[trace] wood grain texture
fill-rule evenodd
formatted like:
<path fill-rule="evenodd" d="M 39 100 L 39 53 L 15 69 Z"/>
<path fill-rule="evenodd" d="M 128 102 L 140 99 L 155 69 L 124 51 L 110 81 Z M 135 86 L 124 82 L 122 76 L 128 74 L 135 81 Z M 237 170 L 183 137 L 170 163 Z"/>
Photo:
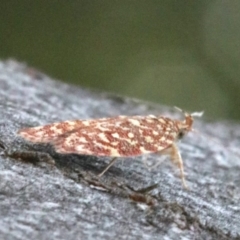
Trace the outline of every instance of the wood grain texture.
<path fill-rule="evenodd" d="M 0 123 L 0 199 L 0 239 L 46 239 L 50 237 L 56 239 L 162 239 L 178 239 L 185 237 L 185 239 L 240 239 L 240 179 L 239 175 L 240 169 L 240 125 L 232 122 L 207 122 L 202 119 L 196 120 L 194 128 L 200 133 L 190 133 L 179 146 L 184 160 L 186 178 L 190 191 L 184 191 L 177 175 L 172 173 L 171 165 L 166 161 L 161 167 L 148 171 L 141 162 L 145 158 L 140 156 L 138 161 L 125 161 L 116 163 L 100 180 L 95 175 L 105 167 L 110 159 L 85 156 L 63 155 L 55 153 L 51 146 L 27 143 L 16 135 L 19 129 L 72 119 L 81 119 L 98 118 L 122 115 L 162 115 L 180 119 L 180 115 L 169 108 L 100 92 L 95 92 L 75 86 L 71 86 L 51 79 L 48 76 L 13 60 L 0 63 L 0 110 L 1 114 Z M 33 165 L 5 155 L 5 149 L 13 151 L 31 151 L 48 153 L 56 162 L 56 166 L 49 165 Z M 139 191 L 153 185 L 154 189 L 150 191 Z M 159 155 L 152 155 L 151 160 L 159 159 Z M 146 210 L 140 202 L 151 207 Z"/>

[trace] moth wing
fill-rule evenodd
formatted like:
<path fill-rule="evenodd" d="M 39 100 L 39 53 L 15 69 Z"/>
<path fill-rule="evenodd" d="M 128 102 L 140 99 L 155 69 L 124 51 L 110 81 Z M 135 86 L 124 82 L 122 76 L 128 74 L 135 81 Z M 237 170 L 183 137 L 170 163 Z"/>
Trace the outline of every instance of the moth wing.
<path fill-rule="evenodd" d="M 42 126 L 21 129 L 18 131 L 18 135 L 19 135 L 28 141 L 36 143 L 45 143 L 52 142 L 56 139 L 60 137 L 62 135 L 73 132 L 76 130 L 87 128 L 93 126 L 97 124 L 112 121 L 110 120 L 114 121 L 115 118 L 109 119 L 111 118 L 103 118 L 96 120 L 97 119 L 83 120 L 76 120 L 60 122 L 50 124 Z M 121 117 L 124 118 L 124 116 Z"/>
<path fill-rule="evenodd" d="M 169 132 L 159 131 L 157 135 L 156 134 L 159 128 L 147 125 L 145 119 L 141 118 L 137 119 L 135 116 L 134 118 L 122 119 L 116 119 L 110 123 L 110 121 L 101 123 L 98 122 L 95 124 L 85 128 L 76 129 L 60 136 L 52 142 L 53 145 L 56 151 L 63 154 L 67 154 L 71 153 L 85 155 L 120 157 L 126 157 L 142 155 L 142 154 L 159 152 L 168 147 L 172 144 L 175 138 L 175 134 L 169 130 Z M 136 121 L 141 124 L 136 124 Z M 155 135 L 152 133 L 155 132 Z"/>

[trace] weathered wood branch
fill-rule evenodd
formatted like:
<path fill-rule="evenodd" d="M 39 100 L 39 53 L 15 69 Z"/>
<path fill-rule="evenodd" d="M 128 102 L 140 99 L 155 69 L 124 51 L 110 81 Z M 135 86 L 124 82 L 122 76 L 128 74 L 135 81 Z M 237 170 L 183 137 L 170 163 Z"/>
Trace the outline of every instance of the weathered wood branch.
<path fill-rule="evenodd" d="M 151 172 L 147 170 L 140 160 L 147 156 L 119 161 L 100 179 L 95 176 L 106 166 L 109 159 L 92 157 L 56 154 L 49 145 L 34 145 L 26 142 L 17 136 L 16 132 L 23 127 L 36 126 L 58 121 L 73 119 L 84 119 L 120 115 L 145 115 L 149 114 L 166 115 L 176 118 L 182 117 L 172 109 L 105 93 L 100 93 L 55 81 L 37 71 L 15 61 L 0 62 L 0 154 L 0 199 L 0 239 L 161 239 L 165 236 L 169 239 L 179 239 L 183 236 L 187 239 L 240 239 L 240 149 L 240 125 L 228 122 L 207 122 L 202 119 L 196 121 L 195 127 L 200 133 L 191 133 L 179 144 L 185 164 L 186 177 L 190 190 L 186 191 L 182 186 L 178 175 L 174 173 L 170 163 L 166 161 Z M 56 160 L 56 167 L 49 164 L 31 164 L 6 155 L 6 149 L 13 151 L 36 151 L 49 154 Z M 160 156 L 148 156 L 150 160 Z M 143 189 L 153 185 L 153 189 Z"/>

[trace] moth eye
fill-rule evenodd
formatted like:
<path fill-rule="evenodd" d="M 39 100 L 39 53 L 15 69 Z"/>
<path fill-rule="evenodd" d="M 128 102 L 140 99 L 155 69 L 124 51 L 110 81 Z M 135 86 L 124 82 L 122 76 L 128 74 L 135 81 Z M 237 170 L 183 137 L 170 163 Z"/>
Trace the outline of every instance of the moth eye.
<path fill-rule="evenodd" d="M 179 132 L 177 137 L 179 138 L 177 139 L 182 139 L 184 137 L 185 133 L 183 130 L 179 130 L 181 131 Z"/>

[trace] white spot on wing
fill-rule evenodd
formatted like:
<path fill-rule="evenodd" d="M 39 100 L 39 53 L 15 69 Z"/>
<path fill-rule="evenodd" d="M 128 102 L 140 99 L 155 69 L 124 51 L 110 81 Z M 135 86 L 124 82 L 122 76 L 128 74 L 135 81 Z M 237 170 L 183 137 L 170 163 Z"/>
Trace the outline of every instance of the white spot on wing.
<path fill-rule="evenodd" d="M 160 141 L 164 141 L 162 142 L 166 141 L 166 137 L 164 136 L 163 135 L 160 139 Z"/>
<path fill-rule="evenodd" d="M 127 120 L 135 126 L 140 126 L 140 122 L 138 120 L 134 119 L 131 119 L 131 118 Z"/>
<path fill-rule="evenodd" d="M 90 122 L 88 121 L 84 121 L 81 123 L 85 126 L 89 126 L 90 124 Z"/>
<path fill-rule="evenodd" d="M 75 121 L 67 121 L 65 122 L 69 125 L 73 125 L 71 126 L 75 125 Z M 84 122 L 83 123 L 84 125 Z"/>
<path fill-rule="evenodd" d="M 130 139 L 123 139 L 126 141 L 131 145 L 136 145 L 137 143 L 137 141 L 133 141 Z"/>
<path fill-rule="evenodd" d="M 120 137 L 118 133 L 112 133 L 111 135 L 113 136 L 111 137 L 118 138 Z"/>
<path fill-rule="evenodd" d="M 81 137 L 77 139 L 79 140 L 79 141 L 83 143 L 87 143 L 88 142 L 85 137 Z"/>
<path fill-rule="evenodd" d="M 142 134 L 143 134 L 143 130 L 141 129 L 139 129 L 139 133 Z"/>
<path fill-rule="evenodd" d="M 118 144 L 118 142 L 111 142 L 112 147 L 113 146 L 117 146 Z"/>
<path fill-rule="evenodd" d="M 86 150 L 84 145 L 78 145 L 75 147 L 76 151 L 77 151 L 81 153 L 87 153 L 88 152 L 87 148 Z"/>
<path fill-rule="evenodd" d="M 148 115 L 148 117 L 156 119 L 157 117 L 154 115 Z"/>
<path fill-rule="evenodd" d="M 166 122 L 163 118 L 159 118 L 159 122 L 163 123 L 161 124 L 166 124 Z"/>
<path fill-rule="evenodd" d="M 145 139 L 146 142 L 150 143 L 154 142 L 153 138 L 149 136 L 146 136 Z"/>
<path fill-rule="evenodd" d="M 101 140 L 105 142 L 109 142 L 109 141 L 104 133 L 100 133 L 99 136 Z"/>
<path fill-rule="evenodd" d="M 152 151 L 149 151 L 144 148 L 145 147 L 140 147 L 141 154 L 142 152 L 143 154 L 146 153 L 152 153 Z"/>
<path fill-rule="evenodd" d="M 120 156 L 120 155 L 117 149 L 113 148 L 110 148 L 110 152 L 111 156 L 116 157 Z"/>
<path fill-rule="evenodd" d="M 100 131 L 104 132 L 105 131 L 109 129 L 105 127 L 100 124 L 98 124 L 97 127 Z"/>
<path fill-rule="evenodd" d="M 128 134 L 129 139 L 130 138 L 134 138 L 134 134 L 130 132 Z"/>
<path fill-rule="evenodd" d="M 152 119 L 147 119 L 145 120 L 149 123 L 154 123 L 154 120 Z"/>

